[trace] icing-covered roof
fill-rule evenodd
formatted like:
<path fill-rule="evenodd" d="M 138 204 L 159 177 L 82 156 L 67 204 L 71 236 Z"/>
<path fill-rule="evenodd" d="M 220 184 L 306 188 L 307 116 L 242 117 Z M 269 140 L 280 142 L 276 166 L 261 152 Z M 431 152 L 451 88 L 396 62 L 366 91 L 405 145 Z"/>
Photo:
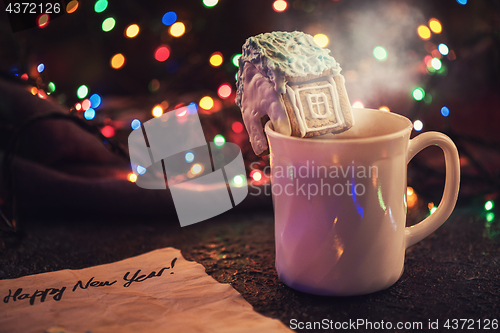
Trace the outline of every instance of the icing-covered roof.
<path fill-rule="evenodd" d="M 334 69 L 334 75 L 339 74 L 341 70 L 340 66 L 333 57 L 329 55 L 330 50 L 319 47 L 313 40 L 313 36 L 297 31 L 292 32 L 277 32 L 265 33 L 252 37 L 248 38 L 242 48 L 242 55 L 239 60 L 239 67 L 237 79 L 237 89 L 236 104 L 241 107 L 241 101 L 243 90 L 243 70 L 245 62 L 249 62 L 253 64 L 261 74 L 269 78 L 278 93 L 284 93 L 285 89 L 285 76 L 298 77 L 305 76 L 309 74 L 318 75 L 328 69 Z"/>

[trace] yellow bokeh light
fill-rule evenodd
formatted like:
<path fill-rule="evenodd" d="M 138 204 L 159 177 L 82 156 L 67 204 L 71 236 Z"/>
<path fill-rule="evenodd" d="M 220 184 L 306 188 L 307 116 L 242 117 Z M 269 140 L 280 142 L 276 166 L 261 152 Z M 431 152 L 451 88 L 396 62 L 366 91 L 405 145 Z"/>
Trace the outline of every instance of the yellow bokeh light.
<path fill-rule="evenodd" d="M 426 40 L 430 39 L 431 35 L 431 33 L 428 27 L 424 25 L 420 25 L 417 30 L 419 37 L 425 40 Z"/>
<path fill-rule="evenodd" d="M 163 114 L 163 110 L 161 106 L 160 105 L 156 105 L 152 110 L 152 115 L 155 117 L 159 117 Z"/>
<path fill-rule="evenodd" d="M 201 164 L 197 163 L 192 166 L 190 172 L 191 170 L 191 173 L 195 175 L 201 173 L 203 170 L 203 168 Z"/>
<path fill-rule="evenodd" d="M 318 34 L 314 35 L 313 39 L 316 44 L 322 48 L 326 47 L 329 43 L 329 40 L 327 36 L 323 34 Z"/>
<path fill-rule="evenodd" d="M 175 37 L 179 37 L 183 35 L 185 32 L 185 25 L 181 22 L 175 22 L 170 28 L 170 34 Z"/>
<path fill-rule="evenodd" d="M 199 102 L 199 106 L 204 109 L 206 110 L 210 110 L 214 105 L 214 102 L 212 98 L 208 96 L 204 96 Z"/>
<path fill-rule="evenodd" d="M 277 12 L 282 12 L 287 9 L 288 3 L 286 1 L 282 0 L 276 0 L 273 4 L 273 9 Z"/>
<path fill-rule="evenodd" d="M 212 54 L 209 60 L 210 64 L 215 67 L 216 67 L 220 66 L 223 62 L 223 57 L 221 53 L 220 52 L 216 52 Z"/>
<path fill-rule="evenodd" d="M 364 104 L 361 101 L 357 100 L 352 104 L 353 109 L 354 108 L 364 108 Z"/>
<path fill-rule="evenodd" d="M 39 90 L 35 87 L 33 87 L 31 88 L 31 92 L 33 95 L 37 95 L 38 91 Z"/>
<path fill-rule="evenodd" d="M 431 31 L 437 34 L 441 33 L 442 31 L 442 26 L 439 20 L 433 18 L 429 20 L 429 27 Z"/>
<path fill-rule="evenodd" d="M 69 2 L 66 7 L 66 12 L 68 13 L 72 13 L 76 11 L 79 5 L 79 2 L 75 0 L 73 0 Z"/>
<path fill-rule="evenodd" d="M 390 112 L 390 111 L 389 107 L 385 106 L 381 106 L 380 108 L 379 106 L 379 110 Z"/>
<path fill-rule="evenodd" d="M 414 190 L 413 188 L 408 186 L 407 189 L 407 195 L 410 196 L 414 194 Z"/>
<path fill-rule="evenodd" d="M 133 173 L 129 173 L 127 177 L 127 179 L 131 182 L 136 182 L 137 180 L 137 175 L 136 175 Z"/>
<path fill-rule="evenodd" d="M 124 65 L 125 61 L 125 57 L 121 53 L 117 53 L 119 54 L 114 55 L 111 60 L 111 67 L 115 69 L 119 69 L 120 68 Z"/>
<path fill-rule="evenodd" d="M 138 25 L 137 24 L 133 24 L 128 26 L 125 32 L 125 36 L 129 38 L 133 38 L 137 36 L 140 30 Z"/>

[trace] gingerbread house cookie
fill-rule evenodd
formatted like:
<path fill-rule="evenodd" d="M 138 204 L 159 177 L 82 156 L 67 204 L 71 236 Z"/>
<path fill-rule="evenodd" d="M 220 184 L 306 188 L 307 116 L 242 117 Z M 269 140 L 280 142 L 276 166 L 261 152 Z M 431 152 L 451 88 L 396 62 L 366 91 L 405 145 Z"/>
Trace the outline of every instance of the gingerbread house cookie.
<path fill-rule="evenodd" d="M 310 137 L 330 133 L 339 133 L 353 126 L 353 118 L 351 108 L 345 88 L 344 78 L 340 73 L 341 69 L 339 65 L 326 49 L 322 49 L 314 42 L 312 36 L 297 31 L 293 32 L 275 32 L 262 34 L 249 38 L 243 46 L 243 53 L 239 60 L 236 103 L 241 109 L 245 125 L 249 134 L 253 150 L 258 155 L 268 154 L 268 146 L 263 127 L 268 118 L 272 123 L 274 128 L 279 133 L 299 137 Z"/>

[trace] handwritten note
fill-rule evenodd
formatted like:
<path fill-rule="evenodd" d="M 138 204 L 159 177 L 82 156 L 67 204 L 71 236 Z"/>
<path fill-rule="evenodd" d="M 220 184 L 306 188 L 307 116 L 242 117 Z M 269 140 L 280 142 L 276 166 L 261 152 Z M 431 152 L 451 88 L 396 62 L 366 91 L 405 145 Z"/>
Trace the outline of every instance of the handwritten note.
<path fill-rule="evenodd" d="M 11 280 L 0 280 L 0 332 L 36 332 L 53 331 L 55 327 L 71 333 L 148 332 L 291 332 L 288 328 L 278 320 L 268 318 L 255 312 L 250 305 L 229 284 L 220 284 L 206 274 L 202 265 L 185 260 L 177 249 L 166 248 L 114 263 L 78 270 L 66 270 L 29 276 Z"/>

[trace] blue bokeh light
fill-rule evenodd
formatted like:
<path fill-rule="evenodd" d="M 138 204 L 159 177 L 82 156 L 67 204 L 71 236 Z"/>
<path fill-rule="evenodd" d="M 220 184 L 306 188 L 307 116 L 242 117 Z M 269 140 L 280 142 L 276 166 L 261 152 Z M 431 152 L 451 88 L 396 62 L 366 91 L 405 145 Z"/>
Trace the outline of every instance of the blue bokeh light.
<path fill-rule="evenodd" d="M 177 14 L 174 12 L 170 11 L 170 12 L 165 13 L 162 18 L 162 23 L 167 26 L 169 26 L 176 22 L 177 20 Z"/>
<path fill-rule="evenodd" d="M 463 5 L 467 4 L 467 0 L 456 0 L 457 2 L 458 3 L 462 5 Z"/>
<path fill-rule="evenodd" d="M 449 116 L 450 111 L 448 107 L 444 106 L 440 109 L 442 110 L 440 111 L 442 116 L 446 117 Z"/>
<path fill-rule="evenodd" d="M 131 128 L 134 130 L 135 130 L 141 127 L 141 123 L 140 120 L 136 119 L 132 120 L 131 124 Z"/>
<path fill-rule="evenodd" d="M 100 95 L 96 94 L 94 94 L 89 97 L 89 99 L 91 104 L 91 108 L 95 108 L 94 109 L 98 108 L 101 104 L 101 99 Z"/>
<path fill-rule="evenodd" d="M 142 175 L 146 173 L 146 168 L 140 165 L 137 165 L 136 170 L 139 175 Z"/>
<path fill-rule="evenodd" d="M 37 70 L 40 74 L 41 73 L 44 71 L 45 67 L 46 66 L 42 63 L 41 63 L 37 66 Z"/>
<path fill-rule="evenodd" d="M 185 154 L 185 158 L 186 162 L 190 163 L 194 160 L 195 156 L 194 153 L 190 152 L 188 152 Z"/>
<path fill-rule="evenodd" d="M 192 114 L 196 114 L 198 111 L 198 107 L 196 103 L 192 102 L 187 106 L 187 113 L 191 115 Z"/>
<path fill-rule="evenodd" d="M 87 109 L 84 113 L 84 118 L 88 120 L 90 120 L 94 119 L 95 115 L 95 110 L 91 108 Z"/>

